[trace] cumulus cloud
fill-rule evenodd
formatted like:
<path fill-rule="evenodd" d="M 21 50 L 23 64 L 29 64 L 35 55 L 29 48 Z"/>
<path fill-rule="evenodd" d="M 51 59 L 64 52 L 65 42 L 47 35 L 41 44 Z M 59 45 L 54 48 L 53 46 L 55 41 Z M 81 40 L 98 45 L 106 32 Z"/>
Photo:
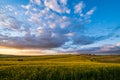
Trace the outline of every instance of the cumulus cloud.
<path fill-rule="evenodd" d="M 93 14 L 96 8 L 93 8 L 87 12 L 86 15 L 88 16 Z"/>
<path fill-rule="evenodd" d="M 31 3 L 36 3 L 34 4 L 40 5 L 41 4 L 41 0 L 30 0 Z"/>
<path fill-rule="evenodd" d="M 83 9 L 85 9 L 85 3 L 83 2 L 76 3 L 74 6 L 70 6 L 73 8 L 69 8 L 68 4 L 68 0 L 30 0 L 29 4 L 27 5 L 20 5 L 11 10 L 12 9 L 5 8 L 5 11 L 1 11 L 0 18 L 0 30 L 4 31 L 0 33 L 0 37 L 1 41 L 0 42 L 0 46 L 4 46 L 7 47 L 24 49 L 29 48 L 45 49 L 58 48 L 68 48 L 71 46 L 86 45 L 94 43 L 94 42 L 103 40 L 110 36 L 110 35 L 114 33 L 110 33 L 109 35 L 101 36 L 89 36 L 84 32 L 85 28 L 85 26 L 90 20 L 91 15 L 94 13 L 95 9 L 96 8 L 91 8 L 91 9 L 83 13 Z M 5 32 L 9 34 L 10 35 L 6 35 Z M 73 13 L 72 11 L 73 9 Z"/>
<path fill-rule="evenodd" d="M 0 14 L 0 26 L 2 26 L 11 30 L 19 30 L 20 26 L 21 25 L 19 21 L 17 21 L 17 19 L 11 16 L 7 16 L 2 14 Z"/>
<path fill-rule="evenodd" d="M 83 7 L 84 9 L 84 4 L 85 3 L 81 2 L 79 3 L 76 5 L 75 5 L 74 9 L 74 13 L 80 13 L 81 15 L 82 11 Z"/>

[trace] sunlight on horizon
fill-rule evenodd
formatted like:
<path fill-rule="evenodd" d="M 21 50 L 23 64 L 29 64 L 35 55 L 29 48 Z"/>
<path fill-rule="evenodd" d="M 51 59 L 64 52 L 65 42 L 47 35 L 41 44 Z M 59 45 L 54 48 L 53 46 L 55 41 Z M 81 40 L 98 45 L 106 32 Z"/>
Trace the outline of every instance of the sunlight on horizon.
<path fill-rule="evenodd" d="M 29 56 L 27 55 L 32 56 L 39 55 L 43 55 L 43 54 L 32 52 L 33 53 L 22 50 L 12 49 L 7 49 L 3 48 L 1 49 L 0 50 L 0 54 L 5 55 L 14 55 L 23 56 L 21 55 L 25 56 Z"/>
<path fill-rule="evenodd" d="M 44 51 L 45 50 L 40 50 L 36 49 L 38 50 L 30 49 L 26 49 L 24 50 L 11 48 L 0 48 L 0 54 L 3 55 L 11 55 L 24 56 L 33 56 L 46 55 L 53 55 L 57 54 L 57 52 L 48 50 Z M 60 54 L 61 54 L 61 53 L 60 52 Z"/>

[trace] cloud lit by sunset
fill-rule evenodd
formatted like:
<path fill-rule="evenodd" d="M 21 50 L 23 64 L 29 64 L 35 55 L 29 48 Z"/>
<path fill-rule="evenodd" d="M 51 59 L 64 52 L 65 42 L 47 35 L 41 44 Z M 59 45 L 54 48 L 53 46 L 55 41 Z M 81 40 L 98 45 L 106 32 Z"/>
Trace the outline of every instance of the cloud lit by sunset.
<path fill-rule="evenodd" d="M 120 18 L 118 17 L 120 13 L 120 11 L 118 11 L 119 7 L 120 7 L 119 2 L 114 2 L 113 0 L 109 1 L 105 0 L 95 0 L 97 1 L 91 0 L 86 1 L 82 0 L 1 0 L 0 3 L 0 54 L 24 55 L 40 55 L 51 53 L 49 54 L 64 53 L 113 53 L 120 54 L 120 42 Z M 115 6 L 113 2 L 117 4 Z"/>

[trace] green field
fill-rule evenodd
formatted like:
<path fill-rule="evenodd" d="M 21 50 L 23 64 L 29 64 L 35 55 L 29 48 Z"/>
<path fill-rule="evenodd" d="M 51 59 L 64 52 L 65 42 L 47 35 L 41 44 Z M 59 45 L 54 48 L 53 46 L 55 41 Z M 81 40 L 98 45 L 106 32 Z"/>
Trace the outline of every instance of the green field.
<path fill-rule="evenodd" d="M 10 56 L 0 55 L 0 80 L 120 80 L 120 56 L 116 55 L 117 56 L 109 55 L 105 56 L 91 55 L 63 55 L 45 56 L 33 56 L 29 57 L 21 56 Z"/>

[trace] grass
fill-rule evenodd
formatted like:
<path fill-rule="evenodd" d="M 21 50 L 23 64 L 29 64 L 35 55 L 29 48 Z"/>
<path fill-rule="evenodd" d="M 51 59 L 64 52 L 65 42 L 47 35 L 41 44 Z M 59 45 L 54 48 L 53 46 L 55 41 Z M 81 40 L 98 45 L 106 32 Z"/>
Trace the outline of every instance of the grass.
<path fill-rule="evenodd" d="M 105 56 L 104 56 L 86 55 L 56 55 L 52 56 L 33 56 L 29 57 L 19 56 L 0 56 L 0 80 L 120 80 L 120 56 L 116 55 L 117 56 L 109 56 L 111 55 Z"/>

